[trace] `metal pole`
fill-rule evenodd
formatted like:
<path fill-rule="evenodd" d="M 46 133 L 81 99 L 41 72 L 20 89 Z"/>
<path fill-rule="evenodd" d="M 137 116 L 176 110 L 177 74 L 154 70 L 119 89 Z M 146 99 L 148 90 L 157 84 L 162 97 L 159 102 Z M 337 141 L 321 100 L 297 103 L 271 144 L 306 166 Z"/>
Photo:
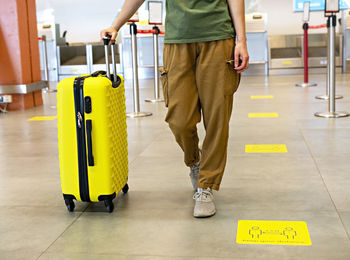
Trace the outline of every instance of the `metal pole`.
<path fill-rule="evenodd" d="M 333 114 L 335 113 L 335 76 L 336 78 L 335 71 L 335 36 L 336 38 L 335 31 L 336 25 L 337 24 L 333 25 L 334 21 L 336 24 L 336 20 L 335 16 L 331 16 L 330 19 L 330 23 L 331 23 L 330 27 L 329 48 L 329 57 L 330 55 L 329 65 L 329 109 L 328 111 Z"/>
<path fill-rule="evenodd" d="M 327 100 L 329 99 L 329 88 L 331 84 L 330 83 L 330 76 L 329 78 L 330 72 L 330 23 L 330 19 L 328 19 L 327 22 L 327 68 L 326 85 L 326 95 L 320 95 L 315 97 L 316 99 Z M 337 96 L 336 94 L 335 98 L 337 99 L 341 99 L 344 97 L 342 96 Z"/>
<path fill-rule="evenodd" d="M 155 87 L 155 98 L 158 99 L 159 99 L 159 61 L 158 44 L 158 33 L 157 33 L 153 35 L 154 49 L 154 65 Z"/>
<path fill-rule="evenodd" d="M 51 89 L 50 86 L 49 72 L 48 59 L 47 44 L 47 40 L 45 35 L 42 35 L 42 39 L 43 51 L 42 50 L 44 62 L 44 67 L 45 81 L 47 81 L 47 88 L 43 91 L 49 93 L 57 92 L 57 90 Z"/>
<path fill-rule="evenodd" d="M 48 81 L 49 81 L 49 70 L 48 65 L 47 50 L 47 46 L 46 37 L 44 34 L 42 37 L 43 48 L 44 64 L 45 80 Z"/>
<path fill-rule="evenodd" d="M 110 78 L 110 70 L 109 57 L 108 59 L 109 55 L 108 47 L 109 39 L 107 38 L 103 40 L 106 41 L 104 45 L 105 58 L 106 68 L 107 77 Z"/>
<path fill-rule="evenodd" d="M 335 54 L 335 47 L 336 31 L 335 33 L 336 25 L 336 15 L 328 16 L 329 36 L 329 71 L 328 69 L 329 76 L 328 74 L 329 79 L 328 83 L 329 87 L 328 111 L 329 112 L 321 113 L 315 113 L 315 116 L 319 117 L 332 118 L 346 117 L 350 115 L 349 114 L 345 112 L 336 112 L 335 91 L 336 93 L 335 85 L 336 85 Z"/>
<path fill-rule="evenodd" d="M 117 72 L 115 58 L 115 44 L 114 41 L 111 45 L 111 49 L 112 63 L 113 79 L 114 82 L 118 81 L 117 80 Z"/>
<path fill-rule="evenodd" d="M 303 47 L 304 65 L 304 82 L 300 84 L 296 84 L 297 87 L 304 87 L 302 88 L 309 87 L 313 87 L 318 85 L 315 83 L 309 83 L 308 58 L 308 32 L 309 26 L 307 22 L 306 21 L 303 25 L 304 34 L 303 41 Z"/>
<path fill-rule="evenodd" d="M 134 107 L 134 112 L 132 113 L 128 113 L 127 116 L 133 118 L 149 116 L 153 115 L 151 114 L 153 113 L 144 112 L 140 112 L 139 91 L 138 71 L 137 54 L 137 37 L 136 39 L 137 31 L 137 26 L 135 23 L 131 23 L 130 26 L 131 42 L 132 56 L 132 60 L 133 80 L 133 87 Z"/>
<path fill-rule="evenodd" d="M 155 31 L 153 34 L 153 43 L 154 51 L 153 49 L 154 57 L 154 99 L 147 99 L 144 101 L 149 102 L 155 103 L 158 102 L 165 102 L 163 101 L 165 100 L 160 98 L 159 83 L 159 45 L 158 43 L 160 30 L 159 29 L 157 26 L 154 26 L 153 29 Z"/>
<path fill-rule="evenodd" d="M 307 84 L 309 83 L 308 60 L 308 25 L 306 22 L 304 25 L 304 83 Z"/>
<path fill-rule="evenodd" d="M 140 112 L 139 95 L 139 89 L 138 74 L 138 70 L 137 51 L 137 40 L 136 36 L 137 30 L 135 29 L 136 25 L 135 24 L 131 24 L 130 27 L 131 37 L 132 57 L 132 62 L 133 80 L 134 108 L 134 112 L 136 113 Z"/>

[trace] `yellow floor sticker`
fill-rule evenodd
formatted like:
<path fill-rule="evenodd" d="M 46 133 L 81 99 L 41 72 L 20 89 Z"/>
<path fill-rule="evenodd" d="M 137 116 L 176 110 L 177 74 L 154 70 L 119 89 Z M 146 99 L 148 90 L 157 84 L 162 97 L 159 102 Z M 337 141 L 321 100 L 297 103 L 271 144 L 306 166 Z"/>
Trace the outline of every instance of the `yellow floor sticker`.
<path fill-rule="evenodd" d="M 251 96 L 251 99 L 272 99 L 275 97 L 272 95 L 264 95 L 266 96 L 262 95 L 258 96 L 260 95 L 256 96 Z"/>
<path fill-rule="evenodd" d="M 307 246 L 312 245 L 306 222 L 300 221 L 265 221 L 243 220 L 238 221 L 237 237 L 236 242 L 239 244 L 260 244 L 283 245 L 294 245 Z"/>
<path fill-rule="evenodd" d="M 281 63 L 283 64 L 281 65 L 286 65 L 286 66 L 294 64 L 291 62 L 293 61 L 286 61 Z"/>
<path fill-rule="evenodd" d="M 245 148 L 245 152 L 248 153 L 288 153 L 288 151 L 286 145 L 282 144 L 278 144 L 270 145 L 263 144 L 261 145 L 246 145 Z"/>
<path fill-rule="evenodd" d="M 33 117 L 27 120 L 30 121 L 47 121 L 57 119 L 57 116 L 36 116 L 38 117 Z"/>
<path fill-rule="evenodd" d="M 249 113 L 248 116 L 250 118 L 277 118 L 279 116 L 278 113 Z"/>

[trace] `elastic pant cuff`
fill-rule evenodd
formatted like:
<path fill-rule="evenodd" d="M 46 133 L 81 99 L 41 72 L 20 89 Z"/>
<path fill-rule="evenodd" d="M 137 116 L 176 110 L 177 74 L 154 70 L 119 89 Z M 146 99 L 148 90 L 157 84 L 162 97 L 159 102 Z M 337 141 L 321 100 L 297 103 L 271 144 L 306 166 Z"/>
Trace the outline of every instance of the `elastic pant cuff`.
<path fill-rule="evenodd" d="M 189 163 L 188 164 L 185 160 L 185 163 L 187 167 L 191 167 L 196 165 L 200 162 L 200 158 L 196 158 L 195 160 Z"/>
<path fill-rule="evenodd" d="M 186 166 L 191 167 L 197 165 L 200 161 L 199 159 L 198 161 L 190 164 L 186 164 Z"/>
<path fill-rule="evenodd" d="M 198 188 L 206 189 L 209 188 L 213 190 L 219 191 L 220 187 L 220 185 L 216 184 L 212 184 L 206 183 L 202 184 L 204 183 L 198 183 Z"/>

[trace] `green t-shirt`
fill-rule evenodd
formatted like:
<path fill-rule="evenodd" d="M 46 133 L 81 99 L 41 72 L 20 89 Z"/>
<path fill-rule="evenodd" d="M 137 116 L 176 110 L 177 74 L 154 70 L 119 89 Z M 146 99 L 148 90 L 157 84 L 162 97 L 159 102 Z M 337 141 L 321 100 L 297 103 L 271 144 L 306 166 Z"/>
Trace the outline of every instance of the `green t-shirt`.
<path fill-rule="evenodd" d="M 182 43 L 201 42 L 228 39 L 234 37 L 234 29 L 228 6 L 227 0 L 166 0 L 165 43 Z"/>

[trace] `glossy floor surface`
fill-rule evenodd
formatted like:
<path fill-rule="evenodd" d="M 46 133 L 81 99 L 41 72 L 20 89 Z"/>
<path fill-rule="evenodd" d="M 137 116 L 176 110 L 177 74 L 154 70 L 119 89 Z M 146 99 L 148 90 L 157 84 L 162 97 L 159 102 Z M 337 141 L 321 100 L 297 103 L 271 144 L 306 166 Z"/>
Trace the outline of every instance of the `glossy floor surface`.
<path fill-rule="evenodd" d="M 76 203 L 76 211 L 68 214 L 61 195 L 58 161 L 56 121 L 27 121 L 30 117 L 56 115 L 56 105 L 55 94 L 44 94 L 45 105 L 25 112 L 9 112 L 0 116 L 0 259 L 177 259 L 259 259 L 320 260 L 327 259 L 345 260 L 350 258 L 350 118 L 332 119 L 316 118 L 313 113 L 327 110 L 326 102 L 313 98 L 325 92 L 325 75 L 312 75 L 311 79 L 320 85 L 309 89 L 295 88 L 294 84 L 302 80 L 302 76 L 245 77 L 235 97 L 234 113 L 231 122 L 228 163 L 221 189 L 215 196 L 218 213 L 210 219 L 196 219 L 192 217 L 193 206 L 192 191 L 187 169 L 183 163 L 182 154 L 164 120 L 166 110 L 163 104 L 152 104 L 141 102 L 142 110 L 154 113 L 152 117 L 128 120 L 130 174 L 128 195 L 121 195 L 115 200 L 116 208 L 114 213 L 108 214 L 102 204 Z M 237 224 L 239 220 L 281 220 L 306 221 L 313 246 L 249 245 L 236 244 Z M 337 109 L 350 111 L 350 75 L 338 75 L 337 81 L 338 93 L 344 95 L 344 99 L 337 101 Z M 245 144 L 285 144 L 289 153 L 253 154 L 245 153 Z M 140 81 L 142 100 L 153 95 L 152 80 Z M 279 118 L 249 118 L 247 113 L 278 113 Z M 132 97 L 131 82 L 127 82 L 127 110 L 132 111 Z M 251 95 L 273 95 L 274 99 L 251 99 Z M 199 129 L 202 139 L 204 132 L 202 125 Z"/>

